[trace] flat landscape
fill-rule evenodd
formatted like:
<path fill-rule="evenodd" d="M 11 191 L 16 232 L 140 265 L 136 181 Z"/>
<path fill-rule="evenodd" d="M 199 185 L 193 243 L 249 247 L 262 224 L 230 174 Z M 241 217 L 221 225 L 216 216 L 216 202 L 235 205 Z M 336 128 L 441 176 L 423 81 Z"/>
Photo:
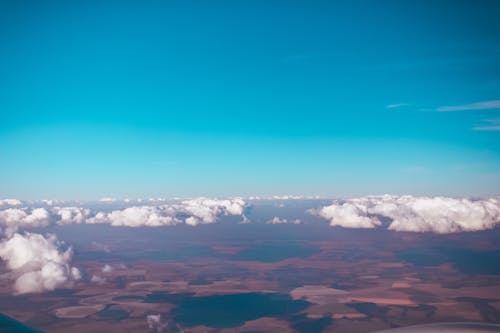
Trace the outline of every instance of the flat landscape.
<path fill-rule="evenodd" d="M 229 217 L 216 224 L 193 227 L 184 225 L 154 228 L 111 227 L 106 225 L 78 225 L 54 226 L 49 229 L 74 247 L 73 264 L 81 270 L 82 278 L 69 289 L 60 289 L 39 294 L 12 295 L 12 286 L 2 279 L 0 301 L 0 312 L 38 329 L 48 332 L 341 332 L 365 333 L 388 328 L 436 322 L 475 321 L 500 323 L 500 245 L 498 241 L 500 230 L 443 234 L 333 228 L 316 218 L 303 215 L 301 223 L 276 224 L 266 223 L 269 214 L 278 208 L 270 204 L 255 204 L 247 217 L 254 222 L 241 224 Z M 293 205 L 315 205 L 319 202 L 293 203 Z"/>

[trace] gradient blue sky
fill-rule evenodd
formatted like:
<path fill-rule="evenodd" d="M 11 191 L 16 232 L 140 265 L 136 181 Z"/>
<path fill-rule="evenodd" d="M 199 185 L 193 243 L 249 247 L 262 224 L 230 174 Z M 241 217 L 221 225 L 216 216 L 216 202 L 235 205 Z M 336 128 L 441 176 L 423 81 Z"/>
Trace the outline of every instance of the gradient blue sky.
<path fill-rule="evenodd" d="M 0 0 L 0 197 L 82 199 L 105 197 L 214 196 L 293 194 L 343 196 L 389 193 L 395 194 L 480 196 L 500 194 L 500 3 L 495 1 L 39 1 Z"/>

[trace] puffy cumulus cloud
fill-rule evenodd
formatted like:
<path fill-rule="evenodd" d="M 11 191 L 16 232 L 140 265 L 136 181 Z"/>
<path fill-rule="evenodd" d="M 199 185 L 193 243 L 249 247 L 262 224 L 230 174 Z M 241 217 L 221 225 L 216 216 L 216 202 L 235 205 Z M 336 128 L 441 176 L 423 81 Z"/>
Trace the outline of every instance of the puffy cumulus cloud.
<path fill-rule="evenodd" d="M 6 235 L 10 236 L 20 228 L 44 227 L 49 224 L 50 215 L 48 211 L 44 208 L 36 208 L 32 209 L 26 208 L 8 208 L 0 211 L 0 226 L 3 230 Z"/>
<path fill-rule="evenodd" d="M 153 206 L 146 205 L 142 206 L 134 206 L 119 210 L 115 210 L 111 212 L 98 212 L 92 218 L 87 219 L 87 223 L 96 224 L 102 223 L 114 226 L 121 226 L 136 227 L 149 226 L 153 227 L 162 226 L 168 226 L 183 223 L 194 226 L 201 224 L 207 224 L 216 222 L 221 215 L 236 215 L 243 216 L 243 220 L 247 221 L 243 213 L 246 204 L 243 200 L 238 198 L 234 199 L 220 200 L 212 199 L 198 198 L 183 201 L 176 203 Z"/>
<path fill-rule="evenodd" d="M 13 206 L 19 206 L 23 203 L 20 200 L 16 199 L 0 199 L 0 207 Z"/>
<path fill-rule="evenodd" d="M 242 216 L 246 204 L 241 198 L 221 200 L 201 198 L 196 199 L 186 200 L 181 203 L 181 205 L 176 205 L 180 212 L 183 212 L 190 215 L 185 221 L 186 224 L 195 226 L 201 224 L 214 223 L 220 215 L 238 215 Z"/>
<path fill-rule="evenodd" d="M 68 224 L 77 224 L 85 222 L 87 218 L 90 214 L 90 210 L 79 207 L 71 206 L 69 207 L 54 207 L 52 210 L 52 214 L 56 217 L 57 223 L 61 225 Z"/>
<path fill-rule="evenodd" d="M 117 210 L 107 213 L 103 212 L 99 212 L 93 217 L 87 220 L 87 223 L 94 224 L 102 223 L 109 224 L 113 226 L 126 226 L 131 227 L 150 226 L 152 227 L 168 225 L 174 225 L 180 222 L 180 221 L 174 217 L 175 212 L 172 207 L 158 206 L 133 206 L 121 210 Z"/>
<path fill-rule="evenodd" d="M 367 206 L 355 203 L 347 203 L 337 204 L 335 203 L 329 206 L 323 207 L 317 211 L 312 211 L 317 215 L 330 221 L 330 226 L 339 226 L 347 228 L 374 228 L 380 224 L 379 220 L 368 216 Z"/>
<path fill-rule="evenodd" d="M 421 232 L 450 233 L 464 231 L 476 231 L 494 228 L 500 221 L 500 197 L 474 200 L 464 198 L 432 197 L 396 196 L 386 195 L 384 196 L 372 196 L 341 201 L 334 201 L 332 205 L 309 211 L 314 214 L 330 221 L 330 225 L 351 228 L 367 228 L 386 227 L 390 230 L 400 231 Z M 383 220 L 390 221 L 382 224 Z"/>
<path fill-rule="evenodd" d="M 64 224 L 84 223 L 90 214 L 91 210 L 73 206 L 67 207 L 55 207 L 47 209 L 43 207 L 33 208 L 29 207 L 9 208 L 0 211 L 0 226 L 4 230 L 4 234 L 11 235 L 20 228 L 33 228 L 46 227 L 52 222 L 63 225 Z"/>
<path fill-rule="evenodd" d="M 72 282 L 81 278 L 79 270 L 69 265 L 72 255 L 72 249 L 61 250 L 62 243 L 58 241 L 55 235 L 49 235 L 45 237 L 39 234 L 29 233 L 22 234 L 16 233 L 8 239 L 4 240 L 0 243 L 0 257 L 5 261 L 8 268 L 12 270 L 10 275 L 15 279 L 14 288 L 15 293 L 19 294 L 28 293 L 36 293 L 53 290 L 60 287 L 67 287 L 71 286 Z"/>

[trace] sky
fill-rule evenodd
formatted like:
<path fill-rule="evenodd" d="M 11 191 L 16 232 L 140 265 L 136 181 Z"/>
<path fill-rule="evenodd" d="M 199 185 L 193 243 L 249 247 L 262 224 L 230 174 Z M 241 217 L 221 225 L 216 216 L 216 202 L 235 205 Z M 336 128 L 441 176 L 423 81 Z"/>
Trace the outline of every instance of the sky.
<path fill-rule="evenodd" d="M 290 194 L 348 197 L 376 194 L 446 195 L 471 197 L 500 195 L 500 5 L 498 1 L 98 1 L 0 1 L 0 196 L 27 199 L 89 199 L 112 197 L 234 196 Z"/>

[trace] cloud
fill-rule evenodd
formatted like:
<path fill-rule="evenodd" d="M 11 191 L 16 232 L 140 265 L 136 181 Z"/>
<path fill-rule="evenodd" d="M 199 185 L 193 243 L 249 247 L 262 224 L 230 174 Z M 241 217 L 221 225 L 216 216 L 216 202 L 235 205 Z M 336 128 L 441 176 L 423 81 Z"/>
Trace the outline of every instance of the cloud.
<path fill-rule="evenodd" d="M 413 104 L 405 103 L 393 103 L 395 104 L 390 104 L 386 105 L 386 109 L 391 109 L 405 107 L 410 106 Z"/>
<path fill-rule="evenodd" d="M 134 206 L 123 209 L 110 212 L 98 212 L 92 218 L 87 219 L 87 223 L 94 224 L 105 223 L 114 226 L 122 226 L 135 227 L 148 226 L 152 227 L 177 225 L 183 223 L 194 226 L 201 224 L 208 224 L 216 222 L 220 216 L 227 215 L 242 216 L 245 222 L 246 218 L 243 213 L 246 202 L 239 198 L 219 200 L 215 199 L 197 198 L 195 199 L 185 200 L 178 203 L 169 204 L 154 206 L 147 205 L 143 206 Z"/>
<path fill-rule="evenodd" d="M 174 225 L 180 222 L 179 220 L 174 217 L 174 211 L 168 207 L 158 206 L 133 206 L 120 210 L 116 210 L 109 213 L 99 212 L 93 217 L 88 219 L 86 223 L 93 224 L 109 224 L 113 226 L 126 226 L 130 227 L 149 226 L 158 227 L 156 226 Z"/>
<path fill-rule="evenodd" d="M 275 195 L 273 196 L 264 197 L 258 196 L 251 196 L 246 199 L 253 201 L 266 200 L 294 200 L 315 199 L 320 199 L 321 197 L 316 195 L 314 196 L 293 195 Z"/>
<path fill-rule="evenodd" d="M 85 222 L 87 217 L 90 215 L 90 210 L 81 208 L 79 207 L 72 206 L 68 207 L 53 207 L 52 212 L 58 219 L 57 223 L 61 225 L 68 224 L 77 224 Z"/>
<path fill-rule="evenodd" d="M 499 109 L 500 109 L 500 100 L 493 100 L 489 101 L 486 101 L 468 104 L 462 105 L 445 106 L 439 107 L 435 111 L 442 112 L 459 111 L 476 110 Z"/>
<path fill-rule="evenodd" d="M 148 315 L 146 318 L 147 324 L 149 329 L 156 333 L 164 332 L 168 327 L 168 323 L 164 322 L 162 319 L 160 314 L 156 314 L 158 315 Z"/>
<path fill-rule="evenodd" d="M 22 234 L 16 233 L 11 237 L 0 242 L 0 257 L 5 261 L 7 266 L 11 271 L 10 276 L 15 280 L 13 288 L 16 294 L 33 293 L 38 293 L 46 291 L 50 291 L 60 287 L 70 287 L 74 281 L 82 278 L 78 269 L 69 265 L 72 257 L 72 249 L 60 250 L 62 243 L 58 241 L 55 235 L 48 235 L 45 237 L 39 234 L 29 233 Z"/>
<path fill-rule="evenodd" d="M 106 280 L 105 278 L 98 275 L 94 275 L 96 274 L 92 275 L 91 280 L 90 278 L 90 282 L 99 284 L 103 284 L 107 281 Z"/>
<path fill-rule="evenodd" d="M 59 206 L 43 208 L 19 207 L 0 210 L 0 231 L 6 234 L 11 235 L 21 228 L 30 228 L 45 227 L 52 223 L 61 225 L 86 223 L 87 224 L 109 224 L 113 226 L 139 227 L 144 226 L 154 227 L 163 226 L 170 226 L 183 223 L 194 226 L 201 224 L 207 224 L 217 222 L 222 215 L 242 216 L 243 222 L 249 222 L 244 213 L 246 202 L 240 198 L 218 200 L 218 199 L 197 198 L 186 200 L 174 200 L 169 203 L 131 206 L 111 211 L 101 210 L 93 211 L 88 208 L 73 206 Z"/>
<path fill-rule="evenodd" d="M 347 228 L 374 228 L 381 224 L 379 220 L 368 217 L 367 207 L 360 204 L 346 202 L 342 204 L 333 204 L 329 206 L 326 206 L 317 211 L 312 211 L 314 214 L 330 221 L 330 226 L 339 226 Z"/>
<path fill-rule="evenodd" d="M 18 206 L 22 204 L 22 202 L 20 200 L 16 199 L 0 199 L 0 207 L 11 206 Z"/>
<path fill-rule="evenodd" d="M 3 231 L 7 236 L 11 235 L 16 232 L 20 228 L 24 228 L 43 227 L 48 226 L 49 222 L 50 215 L 48 211 L 44 208 L 36 208 L 32 209 L 28 208 L 8 208 L 0 211 L 0 227 L 2 227 Z"/>
<path fill-rule="evenodd" d="M 482 121 L 486 124 L 479 126 L 477 126 L 473 127 L 473 130 L 478 131 L 500 131 L 500 118 L 497 118 L 493 119 L 487 119 Z"/>
<path fill-rule="evenodd" d="M 500 221 L 500 197 L 479 200 L 461 199 L 442 197 L 429 197 L 395 196 L 386 195 L 384 196 L 372 196 L 341 201 L 334 201 L 332 205 L 327 206 L 313 210 L 309 212 L 330 221 L 330 226 L 339 226 L 349 228 L 385 228 L 396 231 L 421 232 L 449 233 L 465 231 L 476 231 L 494 228 Z M 382 223 L 385 219 L 389 223 Z"/>
<path fill-rule="evenodd" d="M 119 201 L 117 200 L 119 199 L 110 197 L 107 197 L 99 199 L 99 202 L 106 203 L 113 203 Z"/>
<path fill-rule="evenodd" d="M 104 273 L 109 273 L 113 271 L 112 265 L 111 267 L 109 264 L 105 264 L 101 270 Z"/>
<path fill-rule="evenodd" d="M 276 216 L 274 217 L 272 217 L 274 218 L 270 220 L 265 223 L 272 224 L 284 224 L 288 223 L 288 220 L 284 218 L 280 218 Z"/>
<path fill-rule="evenodd" d="M 276 216 L 272 219 L 266 222 L 268 224 L 285 224 L 290 223 L 295 224 L 299 224 L 302 222 L 298 219 L 296 219 L 289 221 L 289 220 L 285 218 L 281 218 Z"/>
<path fill-rule="evenodd" d="M 175 207 L 180 211 L 191 215 L 185 221 L 186 224 L 195 226 L 201 224 L 214 223 L 220 215 L 237 215 L 242 216 L 244 208 L 246 204 L 241 198 L 220 200 L 200 198 L 182 201 L 182 205 Z"/>

